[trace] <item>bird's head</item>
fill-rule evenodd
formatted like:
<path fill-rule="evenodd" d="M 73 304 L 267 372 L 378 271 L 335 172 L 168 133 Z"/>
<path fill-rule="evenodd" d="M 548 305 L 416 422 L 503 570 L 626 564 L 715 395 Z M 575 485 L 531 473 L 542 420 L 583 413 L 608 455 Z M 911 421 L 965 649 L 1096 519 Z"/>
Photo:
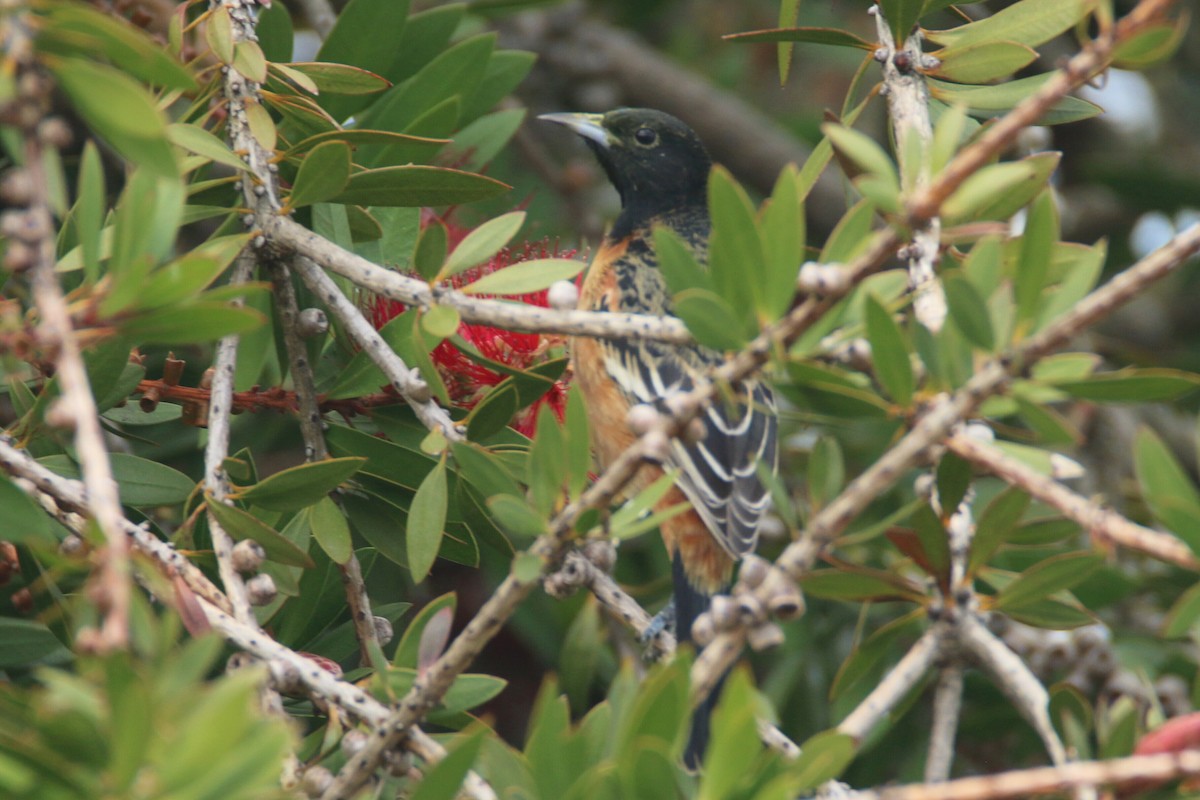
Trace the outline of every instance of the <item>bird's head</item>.
<path fill-rule="evenodd" d="M 657 110 L 622 108 L 604 114 L 560 113 L 540 115 L 540 119 L 565 125 L 583 138 L 595 153 L 607 176 L 620 195 L 624 215 L 645 219 L 679 208 L 705 205 L 707 181 L 711 166 L 708 154 L 696 133 L 676 117 Z"/>

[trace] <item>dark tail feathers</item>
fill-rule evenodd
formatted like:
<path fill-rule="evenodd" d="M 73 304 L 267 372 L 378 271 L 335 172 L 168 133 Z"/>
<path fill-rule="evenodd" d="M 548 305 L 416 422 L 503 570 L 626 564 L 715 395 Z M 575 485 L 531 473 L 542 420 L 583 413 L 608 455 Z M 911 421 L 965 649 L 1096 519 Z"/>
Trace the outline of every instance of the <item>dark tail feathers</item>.
<path fill-rule="evenodd" d="M 709 608 L 711 596 L 695 588 L 688 579 L 680 555 L 676 552 L 672 565 L 676 636 L 679 642 L 691 642 L 691 630 L 694 620 Z M 698 769 L 701 765 L 710 735 L 710 717 L 724 681 L 723 675 L 708 697 L 694 710 L 689 738 L 683 757 L 685 766 L 690 769 Z"/>

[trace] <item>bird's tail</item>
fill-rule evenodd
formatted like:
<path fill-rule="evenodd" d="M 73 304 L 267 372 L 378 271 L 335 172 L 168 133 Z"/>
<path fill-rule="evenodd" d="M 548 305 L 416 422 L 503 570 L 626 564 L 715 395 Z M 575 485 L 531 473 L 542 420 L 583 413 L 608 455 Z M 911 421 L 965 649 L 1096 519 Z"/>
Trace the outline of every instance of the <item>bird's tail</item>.
<path fill-rule="evenodd" d="M 686 574 L 680 554 L 676 550 L 672 565 L 676 636 L 680 643 L 692 641 L 691 632 L 693 623 L 698 616 L 709 609 L 712 595 L 695 587 Z M 683 757 L 684 765 L 690 769 L 698 769 L 701 765 L 710 735 L 710 718 L 724 680 L 723 675 L 707 697 L 694 709 L 690 733 Z"/>

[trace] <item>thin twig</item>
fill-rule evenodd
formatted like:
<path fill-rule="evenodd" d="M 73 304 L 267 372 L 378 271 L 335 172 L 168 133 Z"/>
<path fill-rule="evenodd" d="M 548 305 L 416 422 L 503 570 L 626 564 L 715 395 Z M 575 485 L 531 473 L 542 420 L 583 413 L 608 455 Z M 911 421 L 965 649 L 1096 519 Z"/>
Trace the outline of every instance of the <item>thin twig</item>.
<path fill-rule="evenodd" d="M 285 217 L 266 220 L 265 232 L 272 242 L 307 258 L 323 268 L 347 278 L 363 289 L 417 308 L 445 305 L 456 309 L 464 321 L 519 331 L 591 336 L 601 338 L 635 338 L 681 344 L 693 341 L 685 326 L 676 318 L 634 314 L 549 309 L 517 302 L 476 298 L 444 286 L 433 288 L 426 282 L 384 268 L 340 247 Z"/>
<path fill-rule="evenodd" d="M 297 256 L 293 261 L 293 267 L 310 289 L 342 323 L 354 343 L 367 353 L 384 374 L 390 384 L 410 405 L 419 419 L 431 430 L 440 430 L 448 440 L 457 441 L 464 438 L 464 434 L 432 396 L 430 387 L 417 370 L 409 368 L 399 356 L 394 353 L 371 323 L 364 317 L 362 312 L 316 264 L 305 256 Z"/>
<path fill-rule="evenodd" d="M 876 687 L 837 727 L 837 731 L 860 741 L 888 714 L 901 702 L 908 693 L 925 675 L 935 663 L 941 651 L 941 642 L 948 634 L 948 628 L 936 625 L 929 628 Z"/>
<path fill-rule="evenodd" d="M 933 713 L 929 745 L 924 774 L 925 781 L 931 783 L 945 781 L 949 776 L 954 757 L 955 741 L 962 703 L 963 671 L 961 664 L 952 662 L 945 665 L 940 670 L 933 702 Z"/>
<path fill-rule="evenodd" d="M 99 554 L 99 568 L 92 579 L 96 602 L 102 621 L 99 631 L 80 632 L 79 645 L 102 652 L 124 649 L 128 646 L 131 585 L 128 541 L 121 528 L 124 517 L 95 402 L 71 318 L 55 268 L 55 240 L 43 148 L 49 146 L 38 137 L 35 120 L 23 132 L 25 169 L 29 178 L 31 201 L 27 210 L 28 228 L 38 234 L 27 243 L 34 255 L 31 277 L 32 293 L 40 321 L 36 333 L 41 347 L 52 357 L 61 394 L 47 413 L 47 421 L 73 429 L 75 453 L 87 491 L 87 509 L 80 509 L 94 520 L 105 539 L 106 546 Z M 24 25 L 13 24 L 13 32 L 24 30 Z"/>
<path fill-rule="evenodd" d="M 1200 562 L 1186 544 L 1171 534 L 1153 530 L 1133 522 L 1122 515 L 1074 492 L 1051 478 L 1041 474 L 995 447 L 959 431 L 946 440 L 947 447 L 961 457 L 990 472 L 1010 484 L 1018 487 L 1077 523 L 1092 536 L 1103 542 L 1116 544 L 1145 553 L 1155 558 L 1192 570 L 1200 570 Z"/>
<path fill-rule="evenodd" d="M 881 57 L 886 100 L 902 176 L 912 181 L 911 188 L 919 190 L 928 185 L 930 178 L 929 154 L 933 135 L 929 111 L 930 96 L 923 71 L 922 35 L 918 27 L 899 48 L 880 5 L 870 8 L 875 17 L 877 33 L 882 46 L 876 53 L 877 60 Z M 945 296 L 935 270 L 939 252 L 941 220 L 935 216 L 914 230 L 907 254 L 909 289 L 913 296 L 913 308 L 915 319 L 930 330 L 936 332 L 942 328 L 948 311 Z M 906 163 L 914 152 L 921 161 L 917 164 Z M 908 145 L 912 136 L 920 140 L 920 145 L 915 147 Z"/>

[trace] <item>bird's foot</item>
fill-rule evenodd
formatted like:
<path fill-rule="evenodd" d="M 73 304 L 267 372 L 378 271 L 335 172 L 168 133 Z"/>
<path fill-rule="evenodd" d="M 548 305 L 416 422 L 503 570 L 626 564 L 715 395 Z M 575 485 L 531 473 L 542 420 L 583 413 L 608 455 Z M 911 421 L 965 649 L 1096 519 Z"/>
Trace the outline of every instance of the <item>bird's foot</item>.
<path fill-rule="evenodd" d="M 664 608 L 653 617 L 645 629 L 638 637 L 639 643 L 650 652 L 657 650 L 656 645 L 661 634 L 665 631 L 675 634 L 676 614 L 674 599 L 672 598 Z"/>

